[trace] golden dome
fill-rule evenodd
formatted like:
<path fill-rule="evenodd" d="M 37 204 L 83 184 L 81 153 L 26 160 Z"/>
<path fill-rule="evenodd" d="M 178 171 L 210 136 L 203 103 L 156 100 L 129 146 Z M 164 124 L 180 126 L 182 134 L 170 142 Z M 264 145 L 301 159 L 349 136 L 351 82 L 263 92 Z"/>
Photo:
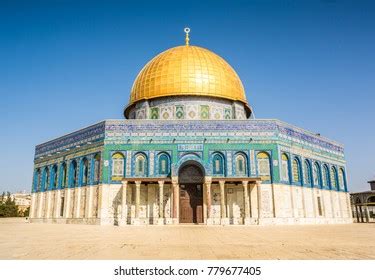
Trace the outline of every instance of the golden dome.
<path fill-rule="evenodd" d="M 138 75 L 132 87 L 129 104 L 125 110 L 125 116 L 130 107 L 138 101 L 171 96 L 199 96 L 223 98 L 229 100 L 243 102 L 249 115 L 250 109 L 247 103 L 244 89 L 241 81 L 237 74 L 229 64 L 224 59 L 212 52 L 204 48 L 186 45 L 184 46 L 179 46 L 166 50 L 155 57 L 145 65 Z"/>

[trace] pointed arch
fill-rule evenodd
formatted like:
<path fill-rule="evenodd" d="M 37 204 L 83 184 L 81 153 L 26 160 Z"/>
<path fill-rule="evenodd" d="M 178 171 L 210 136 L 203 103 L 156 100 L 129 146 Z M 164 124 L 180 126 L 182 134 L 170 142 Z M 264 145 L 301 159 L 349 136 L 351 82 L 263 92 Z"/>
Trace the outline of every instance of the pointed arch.
<path fill-rule="evenodd" d="M 322 185 L 321 180 L 321 168 L 318 162 L 315 162 L 313 165 L 313 182 L 314 186 L 319 187 L 319 189 Z"/>
<path fill-rule="evenodd" d="M 147 157 L 144 153 L 140 152 L 135 155 L 135 176 L 138 177 L 146 177 L 147 175 L 148 170 L 147 169 L 148 164 L 147 163 Z"/>
<path fill-rule="evenodd" d="M 43 190 L 41 191 L 47 191 L 49 187 L 48 185 L 50 181 L 50 175 L 49 168 L 47 167 L 45 167 L 43 171 L 42 185 L 41 189 Z"/>
<path fill-rule="evenodd" d="M 158 171 L 160 175 L 169 175 L 170 173 L 170 159 L 169 155 L 165 152 L 162 152 L 158 154 Z"/>
<path fill-rule="evenodd" d="M 101 164 L 101 157 L 100 153 L 96 153 L 94 157 L 93 174 L 93 183 L 94 185 L 98 184 L 100 180 Z"/>
<path fill-rule="evenodd" d="M 305 159 L 304 162 L 304 170 L 303 174 L 304 180 L 304 185 L 311 186 L 313 186 L 312 177 L 312 175 L 311 164 L 309 160 Z"/>
<path fill-rule="evenodd" d="M 246 154 L 242 152 L 239 152 L 235 154 L 235 172 L 236 176 L 248 176 L 248 159 Z"/>
<path fill-rule="evenodd" d="M 89 182 L 89 175 L 88 171 L 89 167 L 88 161 L 86 157 L 85 157 L 81 160 L 80 169 L 80 185 L 82 186 L 86 186 Z"/>
<path fill-rule="evenodd" d="M 60 189 L 65 189 L 63 188 L 67 187 L 67 164 L 64 162 L 63 162 L 60 167 Z"/>
<path fill-rule="evenodd" d="M 281 158 L 281 181 L 285 182 L 290 183 L 290 169 L 289 158 L 287 154 L 286 153 L 282 153 Z"/>
<path fill-rule="evenodd" d="M 330 182 L 329 169 L 327 164 L 323 164 L 322 173 L 322 187 L 329 188 L 330 184 Z"/>
<path fill-rule="evenodd" d="M 271 181 L 271 160 L 270 155 L 266 152 L 262 151 L 257 153 L 257 160 L 258 170 L 258 174 L 264 182 L 265 181 Z"/>
<path fill-rule="evenodd" d="M 58 185 L 58 169 L 56 164 L 52 167 L 51 176 L 51 188 L 53 189 L 57 189 Z"/>
<path fill-rule="evenodd" d="M 292 164 L 292 173 L 293 183 L 301 184 L 302 179 L 301 172 L 301 166 L 300 159 L 298 157 L 294 157 Z"/>
<path fill-rule="evenodd" d="M 124 165 L 125 159 L 124 155 L 120 152 L 115 152 L 112 156 L 112 179 L 116 179 L 124 177 L 125 163 Z"/>
<path fill-rule="evenodd" d="M 77 164 L 76 160 L 72 160 L 70 164 L 69 171 L 69 188 L 74 188 L 78 186 L 78 175 Z"/>
<path fill-rule="evenodd" d="M 345 172 L 343 168 L 340 168 L 339 171 L 339 187 L 342 191 L 343 190 L 347 191 L 346 179 Z"/>
<path fill-rule="evenodd" d="M 337 170 L 335 166 L 331 166 L 331 172 L 330 176 L 331 182 L 331 188 L 337 190 L 339 190 L 338 175 Z"/>
<path fill-rule="evenodd" d="M 225 163 L 223 154 L 219 152 L 214 152 L 212 158 L 212 174 L 215 176 L 220 176 L 224 177 L 225 175 Z"/>

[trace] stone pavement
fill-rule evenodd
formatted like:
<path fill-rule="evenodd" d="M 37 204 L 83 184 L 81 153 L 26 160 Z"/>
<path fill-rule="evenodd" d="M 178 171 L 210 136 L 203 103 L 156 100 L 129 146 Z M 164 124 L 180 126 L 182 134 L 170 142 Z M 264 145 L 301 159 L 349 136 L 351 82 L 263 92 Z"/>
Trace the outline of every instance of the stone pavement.
<path fill-rule="evenodd" d="M 375 259 L 375 224 L 322 225 L 288 226 L 202 226 L 191 225 L 171 226 L 135 226 L 123 227 L 78 225 L 38 224 L 27 224 L 24 219 L 0 219 L 0 259 Z"/>

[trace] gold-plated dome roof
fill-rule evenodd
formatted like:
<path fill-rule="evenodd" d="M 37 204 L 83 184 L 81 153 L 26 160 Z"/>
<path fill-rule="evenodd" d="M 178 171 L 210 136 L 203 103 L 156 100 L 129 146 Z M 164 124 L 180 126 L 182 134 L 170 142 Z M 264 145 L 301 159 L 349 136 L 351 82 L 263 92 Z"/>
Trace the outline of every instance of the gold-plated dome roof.
<path fill-rule="evenodd" d="M 172 48 L 161 53 L 148 62 L 140 72 L 137 77 L 132 87 L 129 104 L 125 112 L 137 101 L 163 97 L 172 96 L 195 96 L 216 97 L 243 102 L 248 112 L 250 110 L 246 100 L 245 92 L 241 81 L 237 74 L 229 64 L 224 59 L 207 49 L 196 46 L 185 45 Z"/>

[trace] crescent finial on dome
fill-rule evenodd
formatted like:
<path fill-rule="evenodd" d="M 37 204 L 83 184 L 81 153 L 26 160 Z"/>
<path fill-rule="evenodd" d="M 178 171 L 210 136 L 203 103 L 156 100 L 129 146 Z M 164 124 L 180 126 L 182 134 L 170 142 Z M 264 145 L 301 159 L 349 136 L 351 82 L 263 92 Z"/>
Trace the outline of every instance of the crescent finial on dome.
<path fill-rule="evenodd" d="M 189 46 L 189 41 L 190 41 L 189 37 L 190 29 L 189 27 L 185 27 L 184 30 L 184 31 L 186 34 L 185 40 L 186 46 Z"/>

